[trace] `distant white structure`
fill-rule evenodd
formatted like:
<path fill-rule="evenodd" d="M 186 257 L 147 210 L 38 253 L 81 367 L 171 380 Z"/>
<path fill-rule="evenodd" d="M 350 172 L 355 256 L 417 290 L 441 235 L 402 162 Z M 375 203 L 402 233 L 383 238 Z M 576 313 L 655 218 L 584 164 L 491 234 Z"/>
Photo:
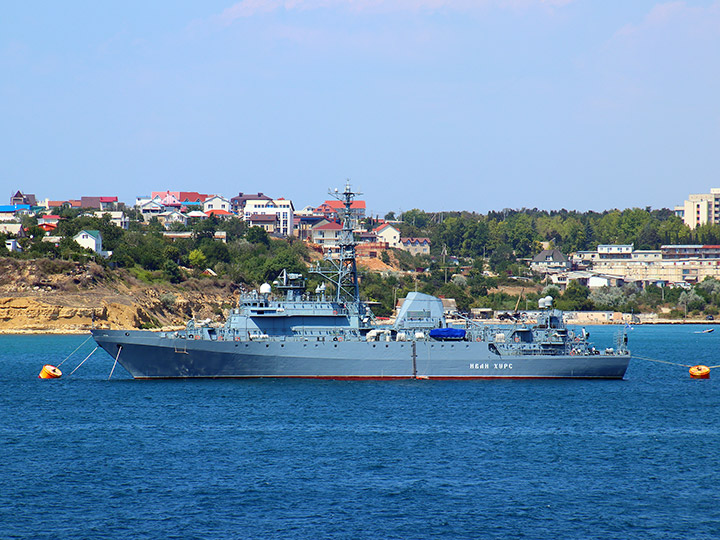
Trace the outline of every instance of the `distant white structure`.
<path fill-rule="evenodd" d="M 152 199 L 138 199 L 137 206 L 143 217 L 143 221 L 149 221 L 152 217 L 156 216 L 165 211 L 165 206 L 161 202 L 159 197 Z"/>
<path fill-rule="evenodd" d="M 129 218 L 121 211 L 96 211 L 93 215 L 99 218 L 103 218 L 105 214 L 109 214 L 111 223 L 123 229 L 127 230 L 129 225 Z"/>
<path fill-rule="evenodd" d="M 374 228 L 374 231 L 379 241 L 387 242 L 390 248 L 402 248 L 400 235 L 400 231 L 395 227 L 387 223 L 384 223 Z"/>
<path fill-rule="evenodd" d="M 205 199 L 203 203 L 203 211 L 207 213 L 213 210 L 221 210 L 227 212 L 231 212 L 231 201 L 219 195 L 214 195 Z"/>
<path fill-rule="evenodd" d="M 113 252 L 104 251 L 102 248 L 102 238 L 100 232 L 97 230 L 82 230 L 73 237 L 74 241 L 84 248 L 89 249 L 102 256 L 103 257 L 107 258 L 111 256 Z"/>
<path fill-rule="evenodd" d="M 687 200 L 680 206 L 675 206 L 675 214 L 682 218 L 684 222 L 689 228 L 694 229 L 698 226 L 709 223 L 714 224 L 720 223 L 720 188 L 711 188 L 710 194 L 690 194 Z"/>
<path fill-rule="evenodd" d="M 276 219 L 275 232 L 283 236 L 291 236 L 294 231 L 294 207 L 291 200 L 282 198 L 270 200 L 253 199 L 246 201 L 243 212 L 243 220 L 250 221 L 252 216 L 267 215 L 275 215 Z"/>
<path fill-rule="evenodd" d="M 21 252 L 22 250 L 16 239 L 9 239 L 5 241 L 5 246 L 8 251 L 13 252 Z"/>

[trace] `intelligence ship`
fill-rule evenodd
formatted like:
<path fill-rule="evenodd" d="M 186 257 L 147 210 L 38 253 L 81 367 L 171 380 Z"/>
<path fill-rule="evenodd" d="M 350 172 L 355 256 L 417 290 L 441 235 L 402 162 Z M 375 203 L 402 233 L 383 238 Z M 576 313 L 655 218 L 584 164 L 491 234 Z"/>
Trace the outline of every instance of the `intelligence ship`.
<path fill-rule="evenodd" d="M 565 325 L 562 312 L 553 308 L 551 296 L 540 300 L 540 313 L 532 324 L 523 322 L 507 325 L 485 325 L 469 319 L 462 319 L 460 324 L 448 324 L 440 298 L 418 292 L 408 294 L 393 324 L 378 324 L 369 307 L 361 298 L 350 209 L 356 195 L 348 183 L 343 191 L 334 195 L 344 203 L 338 253 L 309 270 L 325 280 L 313 293 L 307 293 L 303 275 L 283 271 L 273 286 L 265 283 L 256 291 L 243 295 L 222 326 L 205 321 L 190 320 L 183 331 L 166 332 L 93 329 L 93 339 L 136 379 L 177 378 L 306 378 L 362 380 L 425 379 L 564 378 L 577 379 L 622 379 L 631 359 L 624 330 L 617 336 L 613 347 L 597 350 L 591 344 L 584 330 L 576 332 Z"/>

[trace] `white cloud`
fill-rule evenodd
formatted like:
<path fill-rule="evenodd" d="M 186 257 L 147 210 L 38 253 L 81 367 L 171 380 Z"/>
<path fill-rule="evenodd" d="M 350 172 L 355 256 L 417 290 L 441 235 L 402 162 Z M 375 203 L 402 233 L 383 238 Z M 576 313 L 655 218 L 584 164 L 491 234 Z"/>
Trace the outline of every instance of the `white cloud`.
<path fill-rule="evenodd" d="M 228 24 L 238 19 L 281 10 L 290 11 L 312 10 L 332 8 L 338 8 L 356 12 L 378 12 L 423 11 L 430 12 L 442 10 L 467 11 L 494 5 L 504 8 L 523 9 L 538 6 L 551 8 L 564 6 L 575 0 L 242 0 L 225 10 L 220 16 L 221 21 Z"/>

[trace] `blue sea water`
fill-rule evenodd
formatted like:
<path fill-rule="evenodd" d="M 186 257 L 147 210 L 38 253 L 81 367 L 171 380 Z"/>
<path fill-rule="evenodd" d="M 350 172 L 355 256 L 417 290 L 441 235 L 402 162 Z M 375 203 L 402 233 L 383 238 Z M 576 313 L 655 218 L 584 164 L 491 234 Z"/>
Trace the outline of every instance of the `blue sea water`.
<path fill-rule="evenodd" d="M 59 364 L 86 336 L 0 336 L 0 538 L 166 538 L 391 539 L 528 538 L 714 539 L 720 537 L 720 368 L 707 380 L 691 380 L 685 367 L 633 360 L 624 381 L 465 381 L 346 382 L 297 380 L 133 381 L 119 366 L 108 382 L 113 359 L 98 351 L 74 374 L 55 381 L 35 378 L 44 363 Z M 629 333 L 634 354 L 684 364 L 720 365 L 720 331 L 699 336 L 693 326 L 638 326 Z M 616 328 L 589 328 L 596 345 L 609 346 Z M 66 375 L 93 349 L 90 341 L 62 366 Z"/>

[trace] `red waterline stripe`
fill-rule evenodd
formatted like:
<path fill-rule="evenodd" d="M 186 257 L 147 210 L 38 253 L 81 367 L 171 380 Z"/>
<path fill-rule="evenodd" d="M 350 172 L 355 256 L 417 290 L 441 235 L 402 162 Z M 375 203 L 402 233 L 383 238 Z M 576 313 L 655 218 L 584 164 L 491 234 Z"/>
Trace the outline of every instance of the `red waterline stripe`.
<path fill-rule="evenodd" d="M 408 380 L 441 380 L 445 381 L 452 380 L 458 381 L 463 380 L 496 380 L 500 379 L 507 380 L 620 380 L 624 377 L 610 376 L 600 376 L 596 377 L 584 376 L 558 376 L 554 377 L 550 376 L 434 376 L 430 377 L 394 376 L 281 376 L 265 375 L 267 376 L 198 376 L 184 377 L 178 376 L 174 377 L 170 376 L 156 377 L 134 377 L 135 380 L 149 380 L 200 379 L 234 379 L 238 380 L 261 379 L 305 379 L 353 381 L 385 381 Z"/>

